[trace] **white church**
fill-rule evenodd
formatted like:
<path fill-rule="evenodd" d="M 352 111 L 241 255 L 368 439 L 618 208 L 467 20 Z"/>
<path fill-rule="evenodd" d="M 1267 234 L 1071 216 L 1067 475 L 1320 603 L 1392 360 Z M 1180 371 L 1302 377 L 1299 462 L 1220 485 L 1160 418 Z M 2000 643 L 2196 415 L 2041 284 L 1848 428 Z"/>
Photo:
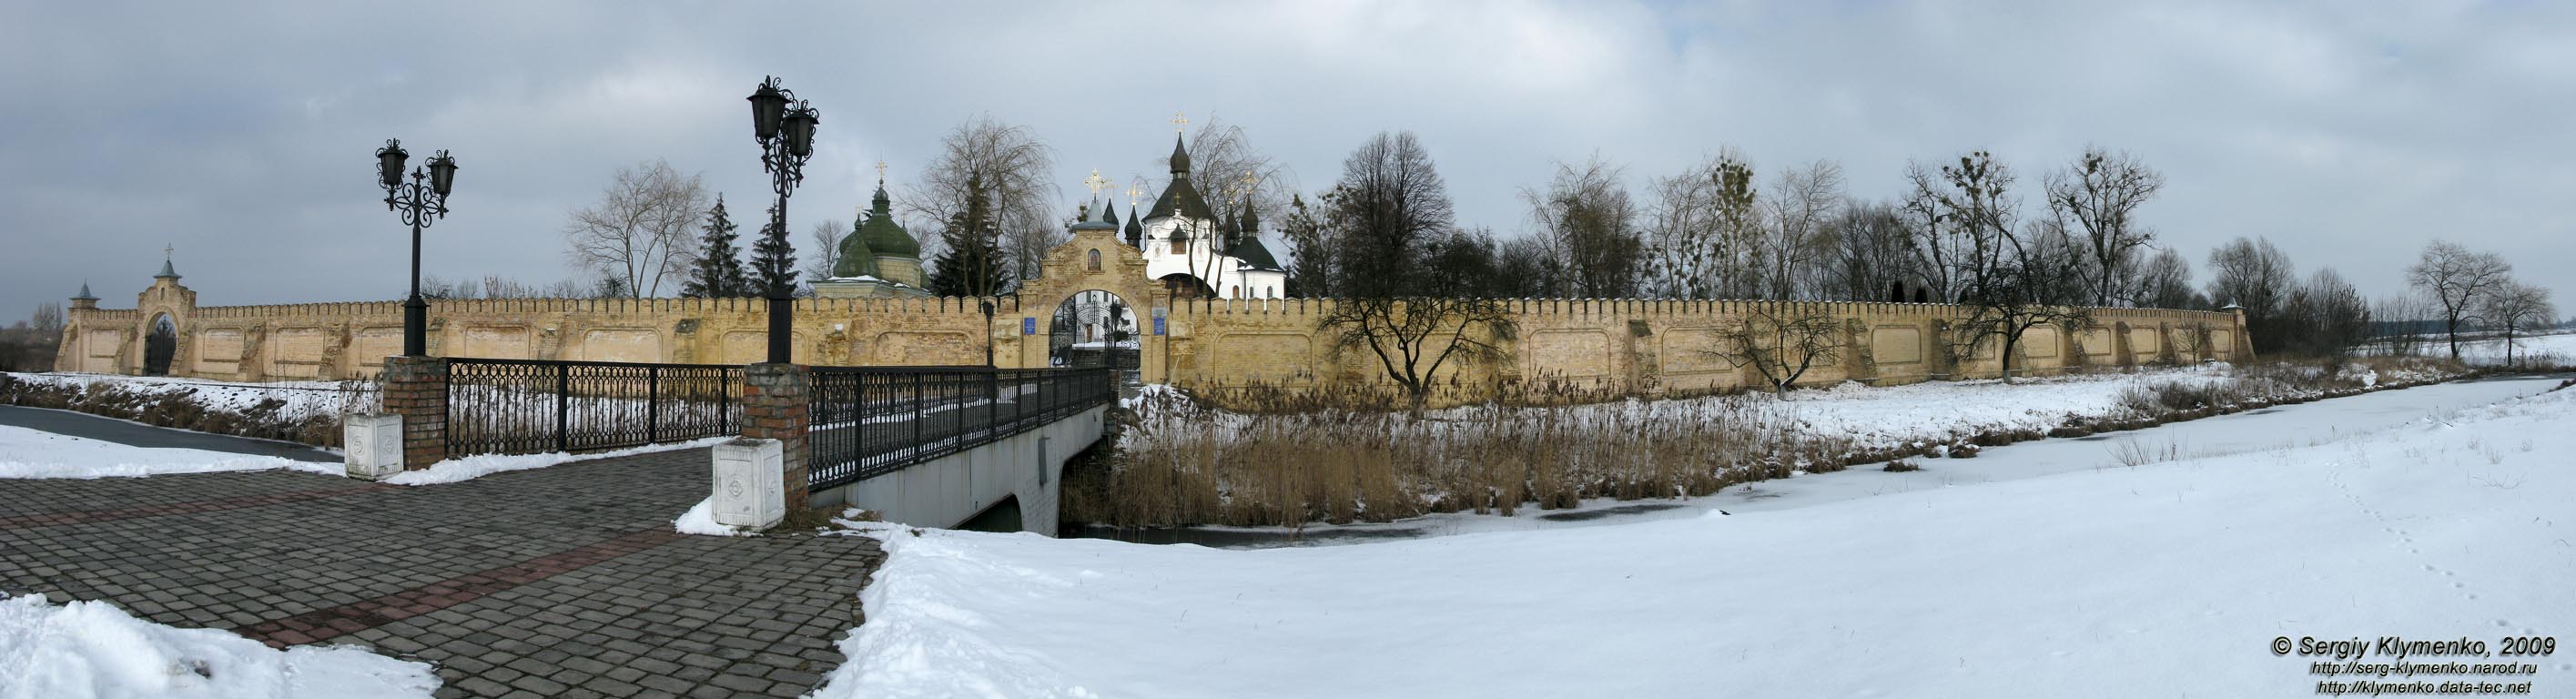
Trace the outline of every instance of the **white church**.
<path fill-rule="evenodd" d="M 1192 181 L 1190 156 L 1178 136 L 1170 161 L 1171 181 L 1149 210 L 1138 216 L 1133 210 L 1123 229 L 1125 243 L 1142 251 L 1149 275 L 1164 282 L 1176 298 L 1282 298 L 1285 294 L 1285 270 L 1262 242 L 1258 211 L 1247 202 L 1244 215 L 1238 221 L 1220 221 Z M 1074 227 L 1078 229 L 1120 228 L 1113 205 L 1092 206 L 1092 215 Z"/>

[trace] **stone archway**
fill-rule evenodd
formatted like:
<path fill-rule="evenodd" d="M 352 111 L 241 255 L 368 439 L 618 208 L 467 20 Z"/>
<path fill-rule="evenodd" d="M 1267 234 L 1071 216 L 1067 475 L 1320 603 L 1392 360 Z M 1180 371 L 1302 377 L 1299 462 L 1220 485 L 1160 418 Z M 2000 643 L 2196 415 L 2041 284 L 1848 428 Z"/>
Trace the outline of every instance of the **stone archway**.
<path fill-rule="evenodd" d="M 1034 368 L 1048 366 L 1047 345 L 1043 342 L 1056 310 L 1077 294 L 1087 291 L 1103 292 L 1132 306 L 1138 351 L 1138 379 L 1145 383 L 1164 383 L 1167 331 L 1159 322 L 1171 303 L 1171 295 L 1146 274 L 1147 265 L 1140 250 L 1123 244 L 1113 231 L 1076 230 L 1072 240 L 1049 251 L 1041 262 L 1040 275 L 1023 283 L 1017 295 L 1022 318 L 1009 324 L 1027 328 L 1017 366 Z M 1093 267 L 1095 253 L 1100 264 Z"/>
<path fill-rule="evenodd" d="M 170 374 L 177 347 L 177 325 L 168 313 L 158 313 L 148 323 L 143 342 L 144 347 L 142 373 L 148 376 L 165 376 Z"/>

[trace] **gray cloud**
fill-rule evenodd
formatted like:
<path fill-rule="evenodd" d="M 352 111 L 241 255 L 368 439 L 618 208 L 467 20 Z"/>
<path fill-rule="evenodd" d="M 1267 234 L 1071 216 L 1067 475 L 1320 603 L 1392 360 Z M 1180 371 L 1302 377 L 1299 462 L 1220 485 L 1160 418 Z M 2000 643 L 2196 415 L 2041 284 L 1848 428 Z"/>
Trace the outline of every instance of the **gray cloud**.
<path fill-rule="evenodd" d="M 657 158 L 704 175 L 753 219 L 767 196 L 740 98 L 770 73 L 825 110 L 820 151 L 790 209 L 799 231 L 821 218 L 850 219 L 883 158 L 899 186 L 927 160 L 944 130 L 976 113 L 1030 126 L 1056 149 L 1068 209 L 1094 167 L 1117 179 L 1158 175 L 1174 111 L 1241 125 L 1310 191 L 1329 185 L 1349 149 L 1379 129 L 1413 129 L 1435 153 L 1466 223 L 1525 229 L 1515 190 L 1545 181 L 1551 163 L 1597 153 L 1626 165 L 1632 186 L 1731 145 L 1769 169 L 1822 157 L 1843 163 L 1858 196 L 1896 197 L 1904 164 L 1988 148 L 2020 170 L 2028 189 L 2090 142 L 2133 151 L 2166 172 L 2172 185 L 2145 213 L 2196 264 L 2211 246 L 2238 235 L 2271 237 L 2307 271 L 2332 265 L 2373 295 L 2399 290 L 2401 268 L 2425 241 L 2441 236 L 2510 255 L 2523 275 L 2576 302 L 2576 219 L 2557 203 L 2576 188 L 2576 139 L 2562 123 L 2576 102 L 2572 10 L 2549 4 L 2343 6 L 2168 3 L 1298 3 L 637 5 L 620 3 L 464 3 L 425 8 L 339 3 L 96 3 L 12 3 L 0 16 L 0 192 L 0 319 L 68 295 L 86 277 L 113 307 L 146 284 L 165 242 L 205 304 L 390 299 L 401 295 L 406 236 L 371 182 L 371 150 L 395 136 L 419 153 L 450 148 L 463 164 L 452 216 L 429 231 L 426 268 L 449 278 L 497 274 L 536 282 L 568 277 L 557 232 L 568 210 L 592 201 L 614 167 Z"/>

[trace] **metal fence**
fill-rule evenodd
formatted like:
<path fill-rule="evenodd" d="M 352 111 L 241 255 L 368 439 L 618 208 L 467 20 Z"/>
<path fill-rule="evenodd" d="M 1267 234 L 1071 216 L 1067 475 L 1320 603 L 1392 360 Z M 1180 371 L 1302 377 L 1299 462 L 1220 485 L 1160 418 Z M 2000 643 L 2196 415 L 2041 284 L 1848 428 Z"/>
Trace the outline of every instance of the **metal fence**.
<path fill-rule="evenodd" d="M 810 370 L 809 488 L 828 488 L 889 473 L 917 463 L 996 441 L 1110 402 L 1114 397 L 1113 372 L 1106 368 L 1066 369 L 999 369 L 944 367 L 815 367 Z"/>
<path fill-rule="evenodd" d="M 492 453 L 519 454 L 619 448 L 737 433 L 741 407 L 735 396 L 744 379 L 741 365 L 692 365 L 536 360 L 449 358 L 446 451 L 452 456 Z"/>

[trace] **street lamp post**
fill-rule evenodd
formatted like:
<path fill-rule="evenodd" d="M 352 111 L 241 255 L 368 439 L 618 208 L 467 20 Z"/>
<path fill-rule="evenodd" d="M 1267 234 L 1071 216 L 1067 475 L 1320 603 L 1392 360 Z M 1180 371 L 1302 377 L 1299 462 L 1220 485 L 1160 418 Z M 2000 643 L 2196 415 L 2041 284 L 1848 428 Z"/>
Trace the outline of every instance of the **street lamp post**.
<path fill-rule="evenodd" d="M 427 305 L 419 290 L 422 231 L 449 212 L 445 203 L 450 193 L 457 165 L 447 151 L 441 149 L 428 161 L 425 168 L 414 167 L 409 174 L 410 182 L 404 182 L 404 166 L 409 154 L 401 146 L 398 139 L 391 139 L 377 153 L 380 185 L 387 193 L 385 204 L 411 227 L 412 274 L 410 292 L 404 304 L 404 356 L 425 356 L 426 316 Z"/>
<path fill-rule="evenodd" d="M 774 77 L 766 77 L 748 100 L 752 107 L 756 140 L 761 144 L 763 169 L 772 176 L 778 203 L 773 210 L 772 230 L 783 236 L 786 230 L 786 203 L 793 190 L 802 181 L 802 168 L 812 153 L 812 138 L 820 114 L 806 102 L 799 100 Z M 785 274 L 777 274 L 766 290 L 769 320 L 767 361 L 771 363 L 791 362 L 793 314 L 792 290 Z"/>

